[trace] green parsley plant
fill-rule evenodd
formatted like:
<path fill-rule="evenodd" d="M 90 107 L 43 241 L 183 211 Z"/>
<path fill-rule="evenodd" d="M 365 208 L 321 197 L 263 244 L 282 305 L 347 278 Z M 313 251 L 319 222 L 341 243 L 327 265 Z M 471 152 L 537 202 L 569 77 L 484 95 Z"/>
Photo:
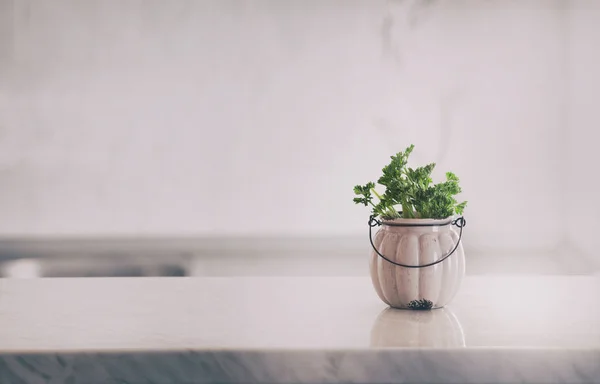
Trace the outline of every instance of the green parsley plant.
<path fill-rule="evenodd" d="M 467 204 L 466 200 L 458 204 L 454 196 L 461 192 L 458 176 L 450 172 L 446 172 L 446 180 L 434 185 L 431 176 L 435 166 L 435 162 L 415 169 L 407 167 L 408 158 L 413 150 L 415 145 L 411 145 L 404 151 L 391 156 L 391 162 L 382 169 L 382 176 L 377 180 L 377 184 L 384 186 L 386 191 L 380 195 L 375 189 L 376 184 L 372 182 L 354 187 L 354 193 L 356 197 L 352 200 L 357 204 L 361 204 L 372 207 L 372 216 L 378 216 L 389 220 L 399 218 L 423 218 L 442 219 L 458 214 L 462 214 Z M 401 207 L 401 213 L 396 209 Z M 378 201 L 374 202 L 375 197 Z"/>

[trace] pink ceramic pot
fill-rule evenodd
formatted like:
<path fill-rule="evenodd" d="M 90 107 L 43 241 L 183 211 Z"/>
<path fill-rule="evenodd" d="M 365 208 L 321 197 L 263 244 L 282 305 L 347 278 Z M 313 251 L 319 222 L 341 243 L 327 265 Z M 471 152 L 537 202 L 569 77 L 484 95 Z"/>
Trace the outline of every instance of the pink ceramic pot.
<path fill-rule="evenodd" d="M 386 260 L 373 250 L 370 257 L 370 271 L 374 288 L 381 300 L 392 307 L 399 308 L 426 309 L 443 307 L 453 299 L 461 284 L 465 273 L 465 259 L 463 247 L 459 240 L 459 236 L 451 218 L 439 220 L 431 219 L 398 219 L 382 222 L 382 226 L 374 237 L 373 244 L 380 254 L 394 262 L 409 265 L 423 265 L 439 260 L 454 250 L 452 254 L 439 264 L 421 268 L 409 268 L 395 265 Z"/>

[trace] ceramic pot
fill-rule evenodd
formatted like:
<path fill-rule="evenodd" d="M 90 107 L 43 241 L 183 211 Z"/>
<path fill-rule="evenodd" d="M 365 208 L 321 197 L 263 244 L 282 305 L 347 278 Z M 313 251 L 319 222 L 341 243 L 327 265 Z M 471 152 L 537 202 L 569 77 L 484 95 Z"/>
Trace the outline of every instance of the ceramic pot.
<path fill-rule="evenodd" d="M 372 241 L 373 249 L 370 256 L 370 273 L 375 291 L 382 301 L 394 308 L 421 309 L 441 308 L 452 300 L 460 287 L 465 273 L 465 259 L 463 247 L 459 240 L 459 234 L 454 227 L 455 222 L 449 218 L 440 220 L 430 219 L 398 219 L 380 222 L 381 227 Z M 381 255 L 394 262 L 412 266 L 428 264 L 439 260 L 453 251 L 452 254 L 443 261 L 434 265 L 420 268 L 409 268 L 395 265 L 384 259 Z"/>

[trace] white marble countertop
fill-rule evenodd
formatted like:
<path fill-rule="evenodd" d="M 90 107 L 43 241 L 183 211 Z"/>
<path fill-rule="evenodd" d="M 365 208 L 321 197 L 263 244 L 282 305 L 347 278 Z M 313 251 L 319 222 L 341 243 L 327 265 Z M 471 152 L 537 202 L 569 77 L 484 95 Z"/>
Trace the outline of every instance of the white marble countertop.
<path fill-rule="evenodd" d="M 33 279 L 0 279 L 0 382 L 104 383 L 293 382 L 586 382 L 600 382 L 600 276 L 468 276 L 455 300 L 445 309 L 423 312 L 391 310 L 378 300 L 368 278 L 355 277 L 111 278 Z"/>

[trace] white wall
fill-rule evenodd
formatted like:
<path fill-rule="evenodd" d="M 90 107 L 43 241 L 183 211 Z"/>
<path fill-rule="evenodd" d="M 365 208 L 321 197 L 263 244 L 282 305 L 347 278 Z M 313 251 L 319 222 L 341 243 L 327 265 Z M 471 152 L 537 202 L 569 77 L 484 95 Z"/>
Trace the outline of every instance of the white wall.
<path fill-rule="evenodd" d="M 579 249 L 592 258 L 600 265 L 600 255 L 597 251 L 597 221 L 600 216 L 600 207 L 599 203 L 600 191 L 599 171 L 600 115 L 600 3 L 591 1 L 572 1 L 569 10 L 569 42 L 568 117 L 569 139 L 566 147 L 570 156 L 567 158 L 568 170 L 564 181 L 568 188 L 567 198 L 562 210 L 569 212 L 569 220 L 565 223 L 569 233 L 569 238 Z"/>
<path fill-rule="evenodd" d="M 468 243 L 478 248 L 553 247 L 565 231 L 554 209 L 563 205 L 567 187 L 556 171 L 562 167 L 566 128 L 566 12 L 561 1 L 401 1 L 176 1 L 108 0 L 72 1 L 0 0 L 0 235 L 117 234 L 288 235 L 364 235 L 368 211 L 352 204 L 352 185 L 376 178 L 391 153 L 415 143 L 414 162 L 437 161 L 440 171 L 453 170 L 461 177 L 468 206 Z"/>

